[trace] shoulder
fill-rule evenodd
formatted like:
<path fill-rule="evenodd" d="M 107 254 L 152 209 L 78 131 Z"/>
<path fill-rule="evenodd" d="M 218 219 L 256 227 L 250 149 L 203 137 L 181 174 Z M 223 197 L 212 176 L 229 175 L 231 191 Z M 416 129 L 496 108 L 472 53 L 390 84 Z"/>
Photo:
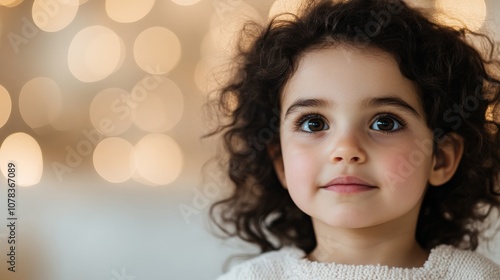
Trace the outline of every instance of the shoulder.
<path fill-rule="evenodd" d="M 287 274 L 290 270 L 289 268 L 294 266 L 304 255 L 302 251 L 295 248 L 287 247 L 279 250 L 265 253 L 252 259 L 232 267 L 229 272 L 216 279 L 219 280 L 250 279 L 287 279 Z"/>
<path fill-rule="evenodd" d="M 461 250 L 451 246 L 446 245 L 442 245 L 435 248 L 432 252 L 436 260 L 435 265 L 439 267 L 439 269 L 445 269 L 447 274 L 454 277 L 452 279 L 500 279 L 500 265 L 495 263 L 491 260 L 476 252 L 471 251 Z"/>

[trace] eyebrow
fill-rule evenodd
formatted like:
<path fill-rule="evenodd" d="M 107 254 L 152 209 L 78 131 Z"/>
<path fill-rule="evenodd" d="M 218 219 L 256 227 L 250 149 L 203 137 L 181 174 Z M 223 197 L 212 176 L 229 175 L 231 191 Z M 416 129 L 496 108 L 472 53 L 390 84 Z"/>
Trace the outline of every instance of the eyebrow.
<path fill-rule="evenodd" d="M 330 105 L 331 104 L 327 101 L 323 99 L 298 99 L 288 108 L 285 114 L 285 120 L 287 116 L 291 114 L 298 109 L 304 107 L 326 107 Z"/>
<path fill-rule="evenodd" d="M 405 101 L 398 97 L 388 96 L 386 97 L 368 98 L 362 102 L 363 107 L 374 107 L 391 106 L 395 106 L 408 112 L 416 116 L 417 117 L 421 117 L 419 113 L 410 105 Z M 312 98 L 308 99 L 304 99 L 300 98 L 293 103 L 286 111 L 285 115 L 285 119 L 291 114 L 300 108 L 315 107 L 328 107 L 332 105 L 328 100 Z"/>
<path fill-rule="evenodd" d="M 395 106 L 408 112 L 420 118 L 421 117 L 419 113 L 410 105 L 405 101 L 398 97 L 386 96 L 388 97 L 384 97 L 372 98 L 368 99 L 363 102 L 363 105 L 365 105 L 368 107 L 376 107 L 387 106 L 387 105 L 391 106 Z"/>

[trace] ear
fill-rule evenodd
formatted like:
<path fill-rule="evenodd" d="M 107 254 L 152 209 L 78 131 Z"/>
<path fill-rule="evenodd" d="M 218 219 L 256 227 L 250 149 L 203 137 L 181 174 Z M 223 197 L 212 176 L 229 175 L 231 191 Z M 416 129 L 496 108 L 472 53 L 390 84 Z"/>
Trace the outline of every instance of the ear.
<path fill-rule="evenodd" d="M 434 186 L 439 186 L 444 184 L 450 180 L 456 171 L 462 156 L 464 146 L 462 137 L 454 133 L 448 133 L 442 140 L 437 143 L 436 151 L 434 152 L 433 161 L 433 168 L 429 179 L 429 183 Z"/>
<path fill-rule="evenodd" d="M 274 169 L 280 182 L 285 189 L 287 188 L 285 177 L 284 166 L 281 150 L 279 144 L 269 144 L 267 148 L 268 153 L 270 157 L 273 162 Z"/>

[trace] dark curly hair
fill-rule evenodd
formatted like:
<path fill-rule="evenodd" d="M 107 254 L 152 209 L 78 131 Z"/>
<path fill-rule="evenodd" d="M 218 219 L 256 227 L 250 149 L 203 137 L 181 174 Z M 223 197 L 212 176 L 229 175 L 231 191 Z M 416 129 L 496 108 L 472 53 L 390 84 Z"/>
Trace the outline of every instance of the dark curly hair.
<path fill-rule="evenodd" d="M 427 188 L 417 223 L 416 240 L 423 248 L 430 249 L 441 244 L 449 244 L 463 249 L 476 250 L 483 227 L 482 223 L 491 213 L 500 208 L 499 177 L 500 159 L 499 142 L 499 100 L 500 96 L 499 63 L 494 42 L 486 36 L 466 29 L 443 26 L 425 15 L 424 11 L 413 8 L 401 1 L 379 0 L 336 1 L 310 1 L 298 16 L 287 14 L 276 17 L 264 27 L 251 23 L 243 29 L 233 75 L 230 81 L 222 87 L 215 102 L 223 120 L 210 135 L 221 135 L 226 155 L 224 165 L 233 187 L 229 196 L 213 204 L 210 210 L 211 219 L 227 236 L 236 236 L 260 247 L 261 252 L 275 250 L 286 245 L 294 245 L 309 253 L 317 246 L 311 219 L 294 204 L 287 190 L 281 185 L 273 166 L 270 150 L 279 150 L 280 95 L 285 84 L 294 72 L 300 56 L 309 50 L 339 44 L 379 49 L 393 56 L 398 63 L 401 73 L 417 85 L 419 97 L 425 111 L 428 126 L 434 133 L 436 142 L 452 132 L 464 138 L 464 152 L 456 172 L 450 181 L 438 188 Z M 472 46 L 471 39 L 478 40 L 486 51 L 479 51 Z"/>

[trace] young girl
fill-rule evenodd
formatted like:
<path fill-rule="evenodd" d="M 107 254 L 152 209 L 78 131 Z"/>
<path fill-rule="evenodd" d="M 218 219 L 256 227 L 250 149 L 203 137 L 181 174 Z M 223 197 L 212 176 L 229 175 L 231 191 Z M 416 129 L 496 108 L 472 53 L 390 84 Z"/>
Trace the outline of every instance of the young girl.
<path fill-rule="evenodd" d="M 499 129 L 500 68 L 491 40 L 466 30 L 442 26 L 400 1 L 378 0 L 327 1 L 315 1 L 296 18 L 274 19 L 264 30 L 255 29 L 255 37 L 249 46 L 242 44 L 236 73 L 221 93 L 218 103 L 226 121 L 214 133 L 220 133 L 229 156 L 227 170 L 234 187 L 230 196 L 214 204 L 211 209 L 212 218 L 227 235 L 235 236 L 259 246 L 263 255 L 233 267 L 222 279 L 500 279 L 500 266 L 472 251 L 477 248 L 485 219 L 500 208 L 499 177 L 500 160 Z M 490 49 L 485 58 L 467 42 L 474 36 L 486 42 Z M 251 34 L 252 29 L 246 27 L 245 34 Z"/>

